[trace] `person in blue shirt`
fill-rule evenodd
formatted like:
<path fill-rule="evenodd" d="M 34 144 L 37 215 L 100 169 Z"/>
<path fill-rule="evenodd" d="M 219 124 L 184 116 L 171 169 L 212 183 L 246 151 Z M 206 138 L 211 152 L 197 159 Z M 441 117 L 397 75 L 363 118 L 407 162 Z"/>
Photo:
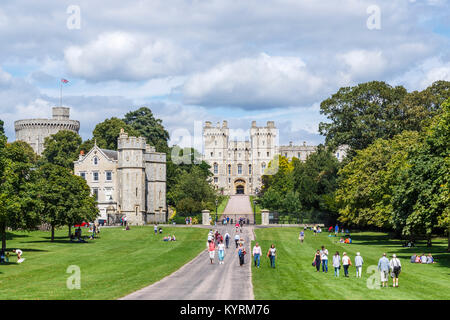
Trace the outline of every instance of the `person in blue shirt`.
<path fill-rule="evenodd" d="M 339 228 L 337 224 L 336 223 L 335 229 L 335 233 L 336 237 L 339 231 Z"/>
<path fill-rule="evenodd" d="M 386 257 L 386 253 L 383 253 L 383 256 L 379 259 L 378 266 L 378 270 L 380 271 L 381 283 L 382 287 L 388 286 L 388 281 L 390 266 L 390 262 L 388 258 Z"/>

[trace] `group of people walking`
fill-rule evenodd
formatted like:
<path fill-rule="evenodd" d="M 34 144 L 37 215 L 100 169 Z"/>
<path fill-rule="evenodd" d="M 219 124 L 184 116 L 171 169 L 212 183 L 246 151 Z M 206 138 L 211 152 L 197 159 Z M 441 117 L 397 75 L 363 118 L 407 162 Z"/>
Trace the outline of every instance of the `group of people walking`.
<path fill-rule="evenodd" d="M 378 270 L 380 273 L 381 286 L 383 287 L 388 286 L 389 273 L 393 280 L 393 287 L 398 287 L 398 280 L 401 269 L 401 262 L 394 253 L 390 260 L 386 257 L 386 253 L 383 253 L 383 255 L 378 262 Z M 343 267 L 344 273 L 344 277 L 349 277 L 349 269 L 353 264 L 351 259 L 346 252 L 343 252 L 342 259 L 338 251 L 332 256 L 332 265 L 334 269 L 334 276 L 339 278 L 341 266 Z M 320 266 L 322 266 L 322 272 L 328 272 L 328 250 L 322 245 L 321 250 L 317 250 L 314 256 L 312 264 L 316 269 L 316 272 L 320 272 Z M 361 279 L 362 273 L 362 267 L 364 263 L 364 260 L 359 251 L 357 252 L 354 260 L 354 264 L 356 268 L 356 277 Z"/>

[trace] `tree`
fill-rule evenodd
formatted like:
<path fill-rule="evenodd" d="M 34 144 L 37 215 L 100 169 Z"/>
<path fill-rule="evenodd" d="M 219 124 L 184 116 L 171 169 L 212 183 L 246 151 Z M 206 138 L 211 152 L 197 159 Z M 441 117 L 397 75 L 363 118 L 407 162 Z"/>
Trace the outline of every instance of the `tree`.
<path fill-rule="evenodd" d="M 393 190 L 398 176 L 403 167 L 406 166 L 406 159 L 415 146 L 421 142 L 419 133 L 407 131 L 389 140 L 383 139 L 378 139 L 371 145 L 363 150 L 357 151 L 356 156 L 344 167 L 339 172 L 339 186 L 336 192 L 336 200 L 339 205 L 340 221 L 350 225 L 392 228 L 391 214 L 393 209 L 391 201 Z"/>
<path fill-rule="evenodd" d="M 346 144 L 350 146 L 349 158 L 353 157 L 356 150 L 361 150 L 367 147 L 377 139 L 389 139 L 404 131 L 421 131 L 439 111 L 439 105 L 450 95 L 450 82 L 444 81 L 437 81 L 421 92 L 416 91 L 409 93 L 401 86 L 393 87 L 383 82 L 374 81 L 351 87 L 342 87 L 328 99 L 324 100 L 320 106 L 322 114 L 326 115 L 330 122 L 326 123 L 320 123 L 319 128 L 320 133 L 326 136 L 326 144 L 334 149 L 340 145 Z"/>
<path fill-rule="evenodd" d="M 167 132 L 162 124 L 162 120 L 154 118 L 152 111 L 146 107 L 142 107 L 135 111 L 129 112 L 125 115 L 123 120 L 126 124 L 133 128 L 141 136 L 145 137 L 147 142 L 151 145 L 155 146 L 157 152 L 168 152 L 169 148 L 168 147 L 169 133 Z"/>
<path fill-rule="evenodd" d="M 64 130 L 45 138 L 44 146 L 45 148 L 42 155 L 42 161 L 44 161 L 57 165 L 70 169 L 73 169 L 73 162 L 78 158 L 79 148 L 82 142 L 81 137 L 76 133 L 68 130 Z"/>
<path fill-rule="evenodd" d="M 420 234 L 427 235 L 427 245 L 431 246 L 431 235 L 439 227 L 449 232 L 449 249 L 450 247 L 450 222 L 449 213 L 450 201 L 448 180 L 450 176 L 450 99 L 441 105 L 442 113 L 434 118 L 430 126 L 426 131 L 423 144 L 416 144 L 414 150 L 408 155 L 407 164 L 399 175 L 398 182 L 394 188 L 392 221 L 396 229 L 401 231 L 403 235 L 411 237 Z"/>
<path fill-rule="evenodd" d="M 39 168 L 39 187 L 40 199 L 44 207 L 43 212 L 43 221 L 51 225 L 51 241 L 54 242 L 54 232 L 56 227 L 66 225 L 70 226 L 75 223 L 79 223 L 83 221 L 92 221 L 98 216 L 98 209 L 96 206 L 96 202 L 90 194 L 90 190 L 83 178 L 74 175 L 66 168 L 56 165 L 50 163 L 46 163 Z"/>
<path fill-rule="evenodd" d="M 129 136 L 139 136 L 139 133 L 135 130 L 129 125 L 127 125 L 123 120 L 113 117 L 96 125 L 93 131 L 93 139 L 96 140 L 97 145 L 101 148 L 112 150 L 117 150 L 117 141 L 122 127 L 126 133 L 127 132 Z"/>
<path fill-rule="evenodd" d="M 36 186 L 36 174 L 34 168 L 36 159 L 36 155 L 28 144 L 21 142 L 6 143 L 6 137 L 0 134 L 0 231 L 2 242 L 2 250 L 6 251 L 6 231 L 8 227 L 14 230 L 32 230 L 40 223 L 40 213 L 42 208 Z"/>
<path fill-rule="evenodd" d="M 177 212 L 181 215 L 197 213 L 204 209 L 208 209 L 213 210 L 216 197 L 216 192 L 210 183 L 209 179 L 206 178 L 204 172 L 198 166 L 194 166 L 189 172 L 185 171 L 180 174 L 179 178 L 168 195 L 175 204 Z"/>
<path fill-rule="evenodd" d="M 333 154 L 327 149 L 323 145 L 319 145 L 316 151 L 309 156 L 304 163 L 297 161 L 294 166 L 293 174 L 294 188 L 298 194 L 300 202 L 304 209 L 323 212 L 334 213 L 333 201 L 330 200 L 334 198 L 334 193 L 337 187 L 337 173 L 340 166 L 339 162 Z"/>
<path fill-rule="evenodd" d="M 386 130 L 393 127 L 388 124 L 395 114 L 397 107 L 401 102 L 407 93 L 406 89 L 401 86 L 393 87 L 383 82 L 375 81 L 361 84 L 354 87 L 345 87 L 341 88 L 329 98 L 323 101 L 320 106 L 320 113 L 327 116 L 331 123 L 320 123 L 319 128 L 320 133 L 326 136 L 326 144 L 334 149 L 340 145 L 348 144 L 352 150 L 360 150 L 365 148 L 378 138 L 388 138 L 400 132 Z"/>

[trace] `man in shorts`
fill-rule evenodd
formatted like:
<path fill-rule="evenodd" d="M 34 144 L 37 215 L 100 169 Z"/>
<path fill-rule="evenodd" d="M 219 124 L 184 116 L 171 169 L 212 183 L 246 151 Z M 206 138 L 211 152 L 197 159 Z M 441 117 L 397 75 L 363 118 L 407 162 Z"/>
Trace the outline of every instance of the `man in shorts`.
<path fill-rule="evenodd" d="M 388 280 L 390 265 L 389 259 L 386 257 L 386 253 L 383 253 L 383 256 L 379 259 L 378 266 L 378 270 L 380 271 L 381 283 L 382 287 L 388 286 Z"/>
<path fill-rule="evenodd" d="M 208 248 L 210 260 L 210 261 L 212 265 L 214 260 L 215 254 L 215 245 L 214 241 L 208 241 Z"/>

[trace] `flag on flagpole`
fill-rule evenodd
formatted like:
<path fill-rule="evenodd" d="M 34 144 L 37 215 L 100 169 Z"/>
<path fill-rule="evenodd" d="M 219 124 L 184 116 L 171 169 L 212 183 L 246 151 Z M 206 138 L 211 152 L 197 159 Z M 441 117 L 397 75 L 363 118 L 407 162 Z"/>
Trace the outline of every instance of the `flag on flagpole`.
<path fill-rule="evenodd" d="M 63 83 L 68 83 L 69 81 L 65 79 L 62 78 L 61 81 Z"/>

